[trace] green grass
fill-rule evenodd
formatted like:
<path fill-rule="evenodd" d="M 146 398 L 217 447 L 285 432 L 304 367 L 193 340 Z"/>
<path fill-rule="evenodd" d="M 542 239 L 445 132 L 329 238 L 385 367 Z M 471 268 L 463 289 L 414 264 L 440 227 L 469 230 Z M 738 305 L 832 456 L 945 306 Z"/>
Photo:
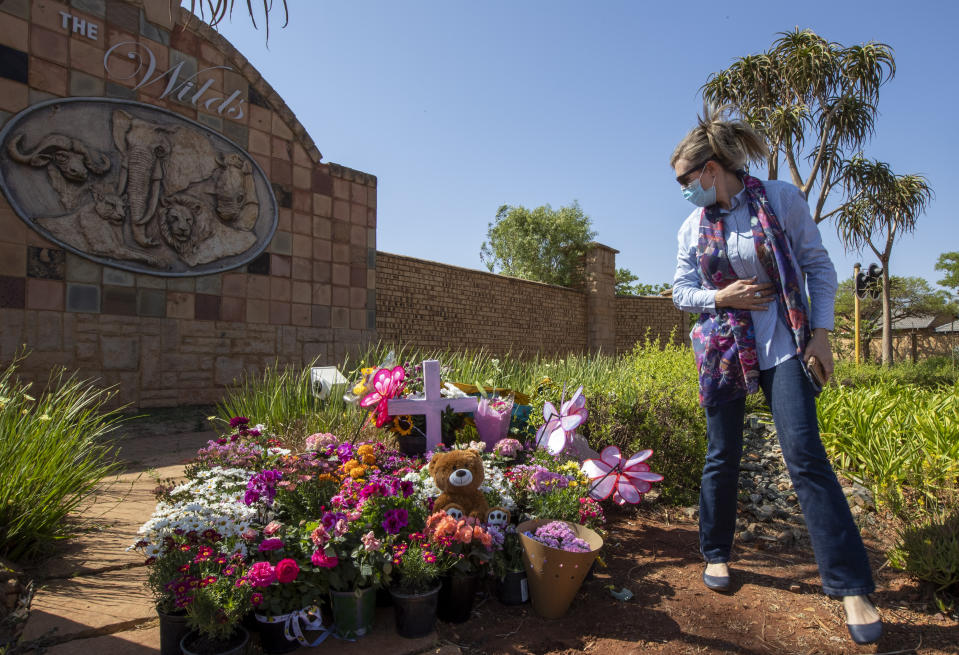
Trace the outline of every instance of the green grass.
<path fill-rule="evenodd" d="M 69 537 L 76 524 L 70 515 L 92 492 L 100 479 L 117 471 L 110 447 L 104 444 L 103 437 L 122 420 L 117 413 L 104 409 L 115 392 L 98 388 L 60 370 L 52 372 L 43 393 L 31 396 L 29 385 L 18 381 L 16 370 L 23 357 L 18 355 L 0 375 L 0 478 L 0 554 L 18 561 L 49 553 L 58 541 Z"/>

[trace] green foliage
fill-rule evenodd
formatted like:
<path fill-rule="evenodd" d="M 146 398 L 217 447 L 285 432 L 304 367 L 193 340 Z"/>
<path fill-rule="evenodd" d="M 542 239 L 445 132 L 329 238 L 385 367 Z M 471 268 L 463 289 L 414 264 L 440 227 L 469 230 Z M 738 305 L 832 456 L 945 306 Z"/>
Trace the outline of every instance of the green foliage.
<path fill-rule="evenodd" d="M 959 593 L 959 510 L 954 509 L 946 514 L 933 515 L 917 524 L 908 524 L 898 533 L 898 544 L 889 554 L 890 563 L 899 568 L 907 571 L 919 578 L 936 584 L 938 592 L 951 588 Z"/>
<path fill-rule="evenodd" d="M 792 181 L 807 195 L 817 183 L 820 191 L 812 214 L 817 224 L 834 212 L 822 213 L 823 205 L 831 190 L 841 179 L 844 166 L 843 153 L 857 151 L 874 132 L 880 87 L 896 74 L 892 47 L 875 41 L 849 47 L 827 40 L 811 30 L 797 28 L 792 32 L 782 32 L 768 51 L 738 58 L 726 69 L 711 75 L 702 89 L 705 100 L 736 105 L 748 122 L 766 135 L 770 153 L 767 163 L 770 179 L 778 178 L 780 154 L 784 155 Z M 809 170 L 804 173 L 798 168 L 802 161 L 810 162 Z"/>
<path fill-rule="evenodd" d="M 856 388 L 870 386 L 881 383 L 897 383 L 903 385 L 914 385 L 926 388 L 935 388 L 941 386 L 951 386 L 959 382 L 959 370 L 949 357 L 931 357 L 914 363 L 907 361 L 897 363 L 895 367 L 885 367 L 875 364 L 864 363 L 857 365 L 853 362 L 845 361 L 837 362 L 833 379 L 842 384 Z"/>
<path fill-rule="evenodd" d="M 50 552 L 57 541 L 67 538 L 80 526 L 71 523 L 71 515 L 91 494 L 101 479 L 117 471 L 112 449 L 104 443 L 104 436 L 121 422 L 120 414 L 106 409 L 116 391 L 95 388 L 92 383 L 79 380 L 59 369 L 51 373 L 44 391 L 36 399 L 28 393 L 30 385 L 22 383 L 16 376 L 17 366 L 25 359 L 24 355 L 16 357 L 0 374 L 0 475 L 0 554 L 17 561 Z"/>
<path fill-rule="evenodd" d="M 663 291 L 672 287 L 671 283 L 649 284 L 638 282 L 638 277 L 633 274 L 628 268 L 617 268 L 615 278 L 615 291 L 616 295 L 640 296 L 649 295 L 658 295 Z"/>
<path fill-rule="evenodd" d="M 588 245 L 596 234 L 591 228 L 591 221 L 575 201 L 570 205 L 554 211 L 549 204 L 530 210 L 522 206 L 501 206 L 497 212 L 495 220 L 489 224 L 486 241 L 481 245 L 480 256 L 491 272 L 568 287 L 576 287 L 582 284 L 582 266 Z"/>
<path fill-rule="evenodd" d="M 937 282 L 941 285 L 952 288 L 954 293 L 959 293 L 959 251 L 941 253 L 935 266 L 935 270 L 944 272 L 945 277 Z"/>
<path fill-rule="evenodd" d="M 890 314 L 897 318 L 914 317 L 944 313 L 959 313 L 959 303 L 948 298 L 946 293 L 933 289 L 925 279 L 918 277 L 908 277 L 890 276 Z M 851 277 L 840 282 L 835 302 L 836 335 L 850 339 L 854 338 L 854 279 Z M 860 333 L 862 339 L 869 339 L 878 335 L 882 328 L 882 299 L 868 297 L 860 299 Z"/>
<path fill-rule="evenodd" d="M 878 503 L 883 503 L 898 515 L 909 518 L 913 497 L 920 509 L 936 510 L 944 497 L 956 491 L 959 478 L 959 385 L 931 389 L 891 382 L 879 382 L 866 388 L 827 387 L 820 396 L 817 408 L 820 428 L 824 444 L 838 467 L 870 486 Z M 901 402 L 903 398 L 910 398 L 908 403 Z"/>
<path fill-rule="evenodd" d="M 343 437 L 351 435 L 358 430 L 365 416 L 344 400 L 341 393 L 332 393 L 325 400 L 319 400 L 313 395 L 310 385 L 310 368 L 316 362 L 301 368 L 281 366 L 278 362 L 258 373 L 247 373 L 225 394 L 217 406 L 217 416 L 225 421 L 235 416 L 244 416 L 266 425 L 269 431 L 284 435 L 286 441 L 294 447 L 301 446 L 306 437 L 317 432 L 331 432 Z M 359 377 L 359 369 L 350 370 L 348 360 L 339 369 L 356 375 L 346 375 L 351 380 Z"/>

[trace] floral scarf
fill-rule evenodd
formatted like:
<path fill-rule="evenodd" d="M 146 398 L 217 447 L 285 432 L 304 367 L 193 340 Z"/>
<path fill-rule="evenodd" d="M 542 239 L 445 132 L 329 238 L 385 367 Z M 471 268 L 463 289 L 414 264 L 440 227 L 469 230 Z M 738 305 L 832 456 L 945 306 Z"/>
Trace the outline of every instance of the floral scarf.
<path fill-rule="evenodd" d="M 691 333 L 700 382 L 700 405 L 715 406 L 758 391 L 759 368 L 754 329 L 749 310 L 721 308 L 714 314 L 702 313 Z M 768 201 L 764 187 L 757 178 L 741 173 L 751 217 L 752 233 L 758 259 L 774 284 L 780 302 L 775 305 L 783 310 L 781 316 L 793 336 L 800 362 L 811 333 L 803 301 L 802 280 L 797 276 L 790 248 L 783 230 Z M 703 287 L 710 290 L 723 288 L 738 279 L 730 264 L 725 241 L 723 219 L 717 204 L 702 210 L 697 255 Z"/>

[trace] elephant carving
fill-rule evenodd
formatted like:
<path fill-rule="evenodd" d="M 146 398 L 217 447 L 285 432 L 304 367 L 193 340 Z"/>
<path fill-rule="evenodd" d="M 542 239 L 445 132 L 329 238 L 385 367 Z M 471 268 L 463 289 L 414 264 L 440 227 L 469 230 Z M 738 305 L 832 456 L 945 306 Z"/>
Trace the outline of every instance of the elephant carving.
<path fill-rule="evenodd" d="M 91 179 L 90 174 L 101 175 L 107 172 L 111 165 L 109 158 L 103 153 L 94 150 L 81 141 L 64 135 L 54 133 L 48 134 L 31 150 L 21 150 L 24 137 L 22 133 L 15 136 L 8 145 L 8 153 L 14 161 L 34 167 L 45 167 L 52 187 L 56 193 L 62 206 L 69 211 L 75 209 L 89 191 Z"/>
<path fill-rule="evenodd" d="M 122 110 L 114 110 L 112 131 L 115 144 L 122 156 L 123 164 L 118 189 L 128 197 L 133 238 L 139 246 L 152 247 L 160 244 L 155 237 L 156 229 L 151 226 L 161 195 L 179 192 L 194 183 L 210 177 L 217 166 L 213 147 L 205 137 L 185 128 L 166 125 L 137 118 Z"/>
<path fill-rule="evenodd" d="M 218 169 L 214 175 L 214 188 L 217 216 L 224 222 L 239 230 L 252 230 L 259 215 L 259 210 L 251 164 L 238 154 L 231 153 L 217 156 Z"/>

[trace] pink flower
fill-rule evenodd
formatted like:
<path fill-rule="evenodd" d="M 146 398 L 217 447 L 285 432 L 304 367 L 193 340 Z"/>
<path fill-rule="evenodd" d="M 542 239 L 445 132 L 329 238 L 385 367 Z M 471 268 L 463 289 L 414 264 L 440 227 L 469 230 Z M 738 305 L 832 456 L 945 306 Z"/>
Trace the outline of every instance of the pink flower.
<path fill-rule="evenodd" d="M 262 603 L 264 598 L 262 593 L 258 592 L 254 592 L 251 596 L 251 604 L 256 607 L 257 607 Z"/>
<path fill-rule="evenodd" d="M 361 538 L 361 540 L 364 546 L 365 550 L 370 551 L 375 551 L 380 549 L 382 545 L 381 541 L 375 538 L 373 531 L 370 531 Z"/>
<path fill-rule="evenodd" d="M 315 452 L 323 450 L 330 446 L 336 445 L 339 441 L 337 437 L 330 433 L 315 433 L 306 438 L 305 446 L 307 451 Z"/>
<path fill-rule="evenodd" d="M 271 521 L 268 525 L 263 528 L 263 533 L 268 536 L 272 536 L 278 532 L 282 527 L 280 523 L 276 521 Z"/>
<path fill-rule="evenodd" d="M 330 538 L 329 534 L 322 524 L 321 524 L 311 532 L 310 537 L 311 540 L 314 545 L 321 548 L 326 545 Z"/>
<path fill-rule="evenodd" d="M 589 496 L 597 500 L 604 500 L 612 496 L 615 503 L 622 505 L 628 502 L 634 504 L 641 501 L 645 493 L 651 490 L 651 482 L 663 481 L 663 475 L 652 472 L 646 461 L 654 451 L 647 449 L 635 454 L 628 460 L 624 460 L 619 449 L 614 446 L 607 446 L 602 452 L 599 459 L 588 459 L 583 462 L 582 470 L 591 481 Z"/>
<path fill-rule="evenodd" d="M 325 568 L 335 568 L 338 564 L 338 558 L 335 556 L 328 556 L 321 550 L 317 550 L 312 554 L 311 559 L 312 565 Z"/>
<path fill-rule="evenodd" d="M 285 584 L 293 581 L 297 578 L 299 571 L 299 567 L 294 559 L 286 558 L 279 561 L 275 568 L 277 580 L 281 583 Z"/>
<path fill-rule="evenodd" d="M 276 538 L 272 538 L 265 540 L 259 544 L 259 550 L 262 552 L 278 550 L 283 548 L 283 543 L 282 539 Z"/>
<path fill-rule="evenodd" d="M 249 582 L 252 586 L 260 588 L 267 587 L 277 580 L 276 572 L 273 566 L 268 562 L 256 562 L 249 569 L 247 575 Z"/>
<path fill-rule="evenodd" d="M 243 530 L 240 534 L 241 538 L 247 541 L 251 541 L 255 539 L 257 535 L 257 531 L 253 529 L 248 527 Z"/>
<path fill-rule="evenodd" d="M 348 522 L 344 519 L 338 519 L 334 525 L 334 536 L 341 536 L 348 531 Z"/>

